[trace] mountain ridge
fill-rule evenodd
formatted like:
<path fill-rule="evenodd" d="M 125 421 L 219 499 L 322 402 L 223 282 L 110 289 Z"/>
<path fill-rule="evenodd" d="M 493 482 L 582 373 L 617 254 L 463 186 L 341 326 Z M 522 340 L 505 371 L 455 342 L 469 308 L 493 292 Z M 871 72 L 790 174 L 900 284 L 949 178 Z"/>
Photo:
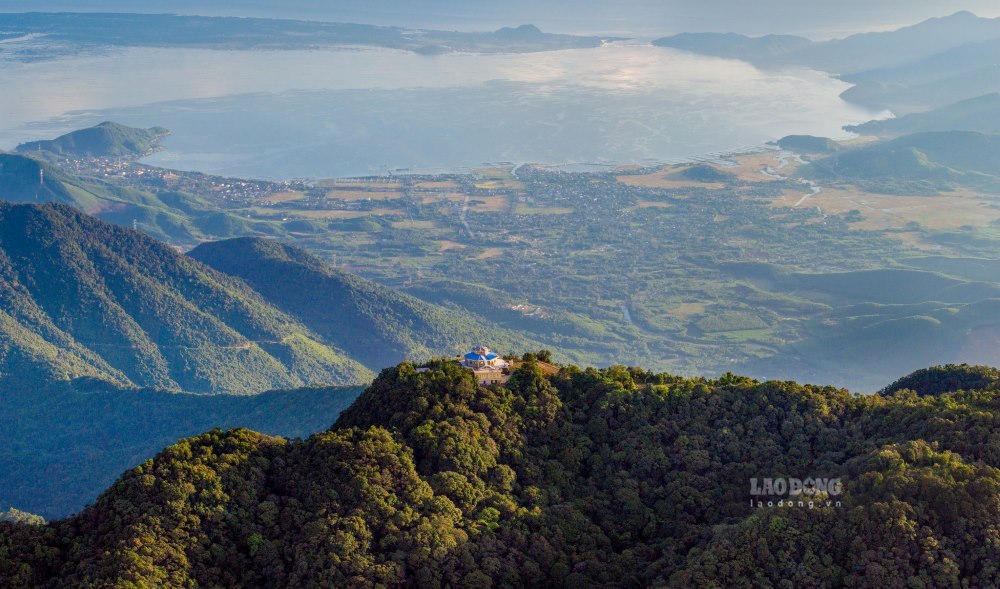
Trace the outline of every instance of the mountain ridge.
<path fill-rule="evenodd" d="M 82 350 L 66 359 L 51 354 L 41 360 L 53 373 L 68 372 L 63 378 L 101 375 L 117 383 L 201 391 L 248 391 L 299 386 L 313 382 L 332 384 L 362 383 L 373 373 L 318 341 L 314 334 L 269 305 L 243 283 L 208 268 L 141 233 L 94 219 L 65 204 L 21 205 L 1 203 L 0 208 L 0 275 L 4 328 L 16 334 L 5 347 L 6 373 L 19 374 L 17 359 L 32 358 L 32 335 L 52 343 L 55 349 Z"/>
<path fill-rule="evenodd" d="M 182 193 L 166 193 L 156 194 L 111 183 L 96 177 L 81 177 L 65 171 L 46 157 L 46 151 L 39 158 L 34 151 L 26 154 L 0 153 L 0 197 L 9 202 L 32 204 L 50 202 L 69 204 L 86 213 L 123 226 L 140 227 L 155 238 L 176 243 L 191 243 L 205 238 L 205 233 L 214 228 L 206 223 L 217 219 L 216 225 L 234 222 L 233 216 L 220 211 L 213 211 L 196 197 Z"/>
<path fill-rule="evenodd" d="M 1000 146 L 1000 134 L 963 130 L 918 132 L 839 152 L 833 155 L 815 161 L 808 172 L 812 177 L 857 183 L 878 192 L 893 193 L 932 194 L 958 186 L 968 186 L 983 190 L 994 189 L 1000 182 L 1000 159 L 996 155 Z"/>
<path fill-rule="evenodd" d="M 861 124 L 844 126 L 844 130 L 862 135 L 876 135 L 889 138 L 924 132 L 969 131 L 989 133 L 1000 133 L 1000 91 L 986 94 L 930 110 L 887 119 L 869 121 Z"/>
<path fill-rule="evenodd" d="M 25 13 L 0 13 L 0 28 L 25 35 L 41 34 L 60 43 L 50 47 L 29 46 L 28 55 L 32 59 L 58 57 L 67 44 L 72 47 L 185 47 L 228 50 L 235 49 L 301 50 L 361 45 L 426 53 L 479 52 L 486 53 L 509 52 L 530 52 L 574 48 L 600 47 L 600 37 L 541 32 L 533 24 L 487 32 L 466 32 L 420 29 L 365 24 L 252 17 L 206 16 L 171 14 L 60 12 L 29 12 Z"/>
<path fill-rule="evenodd" d="M 1000 18 L 983 18 L 967 11 L 961 11 L 948 16 L 931 18 L 916 24 L 884 32 L 859 33 L 839 39 L 816 42 L 805 38 L 785 35 L 769 35 L 754 37 L 732 33 L 685 33 L 653 40 L 654 45 L 675 48 L 719 57 L 736 58 L 766 67 L 802 65 L 842 75 L 880 68 L 899 66 L 916 59 L 925 58 L 965 45 L 1000 38 Z"/>
<path fill-rule="evenodd" d="M 418 368 L 407 363 L 385 370 L 328 431 L 295 442 L 245 430 L 213 431 L 180 442 L 124 475 L 80 515 L 40 526 L 0 521 L 0 580 L 9 586 L 104 586 L 128 582 L 169 588 L 189 586 L 491 586 L 728 587 L 747 581 L 767 587 L 793 577 L 808 586 L 870 585 L 991 586 L 1000 582 L 995 566 L 997 547 L 980 539 L 997 525 L 1000 502 L 996 378 L 980 379 L 975 368 L 949 367 L 912 376 L 935 394 L 923 395 L 906 388 L 885 395 L 853 396 L 840 389 L 725 375 L 717 379 L 685 378 L 620 367 L 597 370 L 567 366 L 549 377 L 530 361 L 517 369 L 506 387 L 478 387 L 470 371 L 440 360 Z M 792 496 L 760 481 L 810 481 L 809 490 Z M 985 388 L 960 390 L 966 381 Z"/>

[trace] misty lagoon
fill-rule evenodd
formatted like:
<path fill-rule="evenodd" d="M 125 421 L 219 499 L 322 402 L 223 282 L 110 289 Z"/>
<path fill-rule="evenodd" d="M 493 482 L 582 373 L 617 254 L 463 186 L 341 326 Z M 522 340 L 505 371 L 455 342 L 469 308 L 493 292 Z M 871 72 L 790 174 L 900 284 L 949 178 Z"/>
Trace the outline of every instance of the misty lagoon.
<path fill-rule="evenodd" d="M 846 138 L 841 126 L 883 116 L 839 99 L 847 84 L 808 68 L 765 72 L 743 62 L 698 56 L 634 41 L 587 49 L 525 54 L 423 56 L 396 50 L 364 48 L 306 51 L 233 51 L 139 48 L 117 49 L 80 56 L 26 63 L 0 59 L 0 149 L 9 149 L 21 142 L 50 137 L 107 120 L 140 127 L 165 126 L 174 133 L 164 141 L 164 150 L 146 159 L 149 164 L 235 176 L 265 178 L 312 178 L 380 174 L 390 171 L 436 172 L 467 169 L 495 162 L 604 165 L 665 163 L 702 155 L 752 147 L 794 132 Z"/>

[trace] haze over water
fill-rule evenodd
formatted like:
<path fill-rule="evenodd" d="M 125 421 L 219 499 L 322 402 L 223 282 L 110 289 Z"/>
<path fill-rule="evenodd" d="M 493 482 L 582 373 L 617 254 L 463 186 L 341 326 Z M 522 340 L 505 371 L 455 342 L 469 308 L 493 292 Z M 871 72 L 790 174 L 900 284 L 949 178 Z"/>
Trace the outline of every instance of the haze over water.
<path fill-rule="evenodd" d="M 800 69 L 766 73 L 742 62 L 697 56 L 631 41 L 599 48 L 528 54 L 423 56 L 387 49 L 352 49 L 313 51 L 225 51 L 182 49 L 126 49 L 32 63 L 0 62 L 0 148 L 109 120 L 136 126 L 165 126 L 173 131 L 162 151 L 147 160 L 152 164 L 237 176 L 274 178 L 361 175 L 403 169 L 423 171 L 455 170 L 501 161 L 553 164 L 648 164 L 755 145 L 795 132 L 844 138 L 841 125 L 865 121 L 880 115 L 848 104 L 837 97 L 848 86 L 820 72 Z"/>

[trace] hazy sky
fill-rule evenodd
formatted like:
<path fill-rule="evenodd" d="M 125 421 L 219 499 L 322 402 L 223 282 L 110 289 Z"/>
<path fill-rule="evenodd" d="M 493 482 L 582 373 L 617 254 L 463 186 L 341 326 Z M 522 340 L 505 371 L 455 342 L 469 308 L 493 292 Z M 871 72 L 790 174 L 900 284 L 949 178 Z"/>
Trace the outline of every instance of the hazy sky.
<path fill-rule="evenodd" d="M 1000 17 L 1000 4 L 994 0 L 943 1 L 939 0 L 543 0 L 305 0 L 0 0 L 0 11 L 44 10 L 173 12 L 195 14 L 289 17 L 473 30 L 482 30 L 530 22 L 552 31 L 590 33 L 596 32 L 654 36 L 686 31 L 733 31 L 751 34 L 774 32 L 803 34 L 815 38 L 842 36 L 854 32 L 894 28 L 935 16 L 942 16 L 967 9 L 982 16 Z"/>

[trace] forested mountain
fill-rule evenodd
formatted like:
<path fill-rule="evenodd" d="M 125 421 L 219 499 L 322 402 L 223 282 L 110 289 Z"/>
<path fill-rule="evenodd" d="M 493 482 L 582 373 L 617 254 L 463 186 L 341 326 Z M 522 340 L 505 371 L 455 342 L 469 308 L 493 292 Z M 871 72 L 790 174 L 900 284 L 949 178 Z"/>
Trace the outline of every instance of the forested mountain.
<path fill-rule="evenodd" d="M 981 42 L 972 42 L 926 58 L 913 60 L 899 65 L 857 72 L 841 77 L 845 81 L 856 85 L 841 94 L 843 98 L 874 108 L 890 108 L 898 115 L 939 108 L 961 101 L 1000 91 L 1000 68 L 997 64 L 1000 57 L 1000 36 Z"/>
<path fill-rule="evenodd" d="M 121 384 L 210 392 L 250 392 L 311 384 L 352 384 L 366 382 L 373 373 L 295 320 L 271 306 L 243 282 L 217 272 L 139 232 L 102 222 L 65 205 L 16 205 L 5 203 L 0 204 L 0 333 L 0 368 L 6 380 L 25 384 L 53 379 L 66 380 L 89 375 Z"/>
<path fill-rule="evenodd" d="M 218 242 L 204 243 L 187 254 L 219 271 L 242 279 L 271 304 L 298 320 L 332 344 L 374 370 L 397 363 L 404 357 L 420 361 L 434 356 L 462 354 L 478 343 L 486 342 L 500 350 L 531 350 L 537 343 L 517 333 L 501 329 L 487 320 L 460 309 L 445 309 L 356 276 L 335 269 L 306 251 L 271 240 L 255 238 L 239 238 Z"/>
<path fill-rule="evenodd" d="M 156 147 L 159 140 L 169 132 L 160 126 L 148 129 L 131 128 L 114 122 L 103 122 L 96 126 L 67 133 L 53 140 L 34 141 L 17 146 L 16 151 L 23 153 L 43 153 L 58 156 L 81 157 L 137 157 L 148 153 Z"/>
<path fill-rule="evenodd" d="M 0 522 L 0 582 L 6 587 L 188 586 L 637 587 L 781 587 L 790 581 L 808 587 L 985 587 L 1000 584 L 1000 550 L 992 539 L 1000 522 L 1000 419 L 997 380 L 981 369 L 953 365 L 914 377 L 924 394 L 903 388 L 883 395 L 853 396 L 843 390 L 784 382 L 760 382 L 728 374 L 716 380 L 686 379 L 618 367 L 602 370 L 567 368 L 548 378 L 530 361 L 517 370 L 507 387 L 481 388 L 458 364 L 438 362 L 422 373 L 408 363 L 385 371 L 328 432 L 290 442 L 245 430 L 213 431 L 179 443 L 125 475 L 79 516 L 42 526 Z M 789 496 L 775 487 L 753 496 L 754 483 L 785 477 L 805 480 L 805 491 Z M 981 390 L 955 391 L 949 384 L 975 383 Z"/>
<path fill-rule="evenodd" d="M 17 205 L 0 203 L 0 379 L 6 389 L 0 401 L 0 429 L 20 441 L 0 450 L 0 504 L 51 517 L 77 512 L 120 474 L 180 438 L 218 427 L 246 426 L 274 434 L 302 436 L 326 428 L 358 393 L 358 389 L 319 388 L 269 393 L 260 398 L 176 394 L 176 390 L 247 395 L 269 389 L 368 382 L 380 368 L 408 357 L 421 359 L 467 351 L 474 343 L 487 342 L 505 351 L 531 349 L 536 343 L 460 310 L 447 310 L 332 268 L 306 252 L 276 242 L 249 238 L 206 244 L 186 256 L 140 233 L 91 218 L 66 205 Z M 72 472 L 86 462 L 86 472 Z"/>

